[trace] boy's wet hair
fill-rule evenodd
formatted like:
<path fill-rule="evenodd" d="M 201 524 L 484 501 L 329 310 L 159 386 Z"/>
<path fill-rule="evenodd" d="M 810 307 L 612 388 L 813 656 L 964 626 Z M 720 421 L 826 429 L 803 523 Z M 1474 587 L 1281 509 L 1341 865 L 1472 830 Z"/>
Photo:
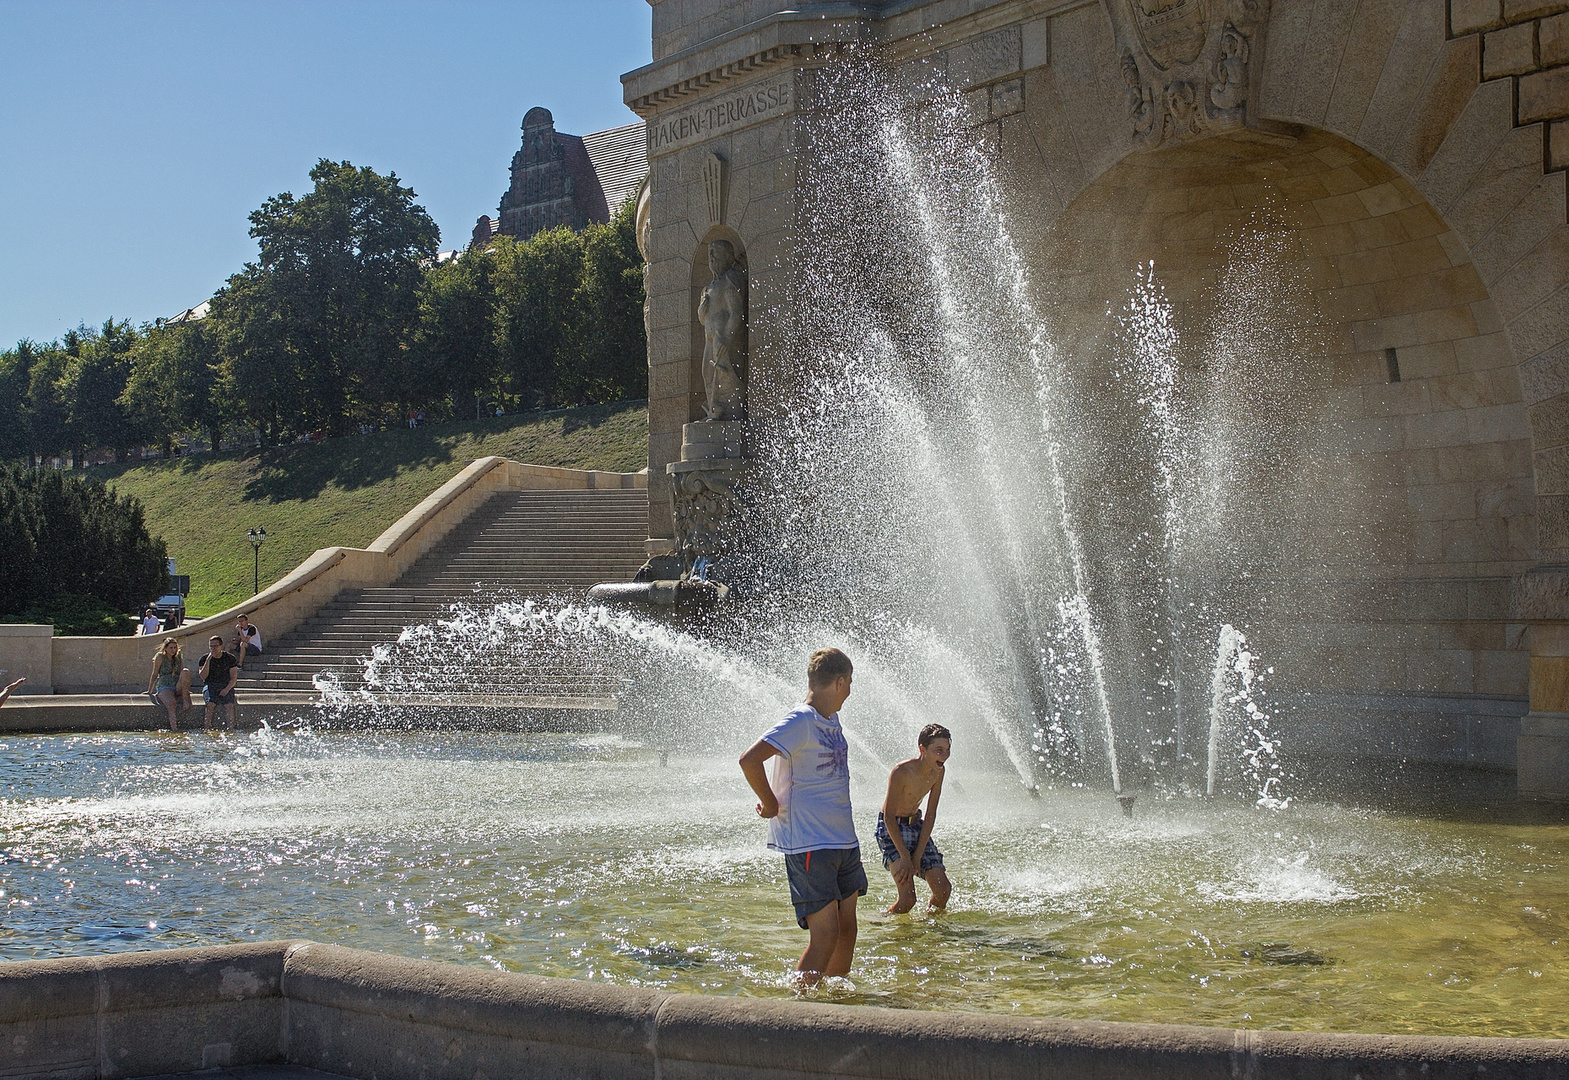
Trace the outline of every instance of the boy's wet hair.
<path fill-rule="evenodd" d="M 848 656 L 841 650 L 829 647 L 817 650 L 810 658 L 807 669 L 808 682 L 811 687 L 826 686 L 834 682 L 838 677 L 852 675 L 853 667 Z"/>
<path fill-rule="evenodd" d="M 918 746 L 924 748 L 936 739 L 946 739 L 952 741 L 951 733 L 947 728 L 939 724 L 931 723 L 922 728 L 918 736 Z"/>
<path fill-rule="evenodd" d="M 208 644 L 210 645 L 214 643 L 223 644 L 223 640 L 220 636 L 214 635 L 208 639 Z"/>

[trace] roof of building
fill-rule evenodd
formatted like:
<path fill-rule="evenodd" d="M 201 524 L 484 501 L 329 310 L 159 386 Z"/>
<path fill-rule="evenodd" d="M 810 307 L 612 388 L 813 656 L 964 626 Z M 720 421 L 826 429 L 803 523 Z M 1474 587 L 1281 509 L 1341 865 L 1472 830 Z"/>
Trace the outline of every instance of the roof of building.
<path fill-rule="evenodd" d="M 609 212 L 613 214 L 628 199 L 634 195 L 648 171 L 647 147 L 644 122 L 638 121 L 623 126 L 582 136 L 582 143 L 601 185 Z"/>
<path fill-rule="evenodd" d="M 160 321 L 165 325 L 179 324 L 196 321 L 204 318 L 209 314 L 211 307 L 211 301 L 207 300 L 193 307 L 187 309 L 172 317 Z"/>

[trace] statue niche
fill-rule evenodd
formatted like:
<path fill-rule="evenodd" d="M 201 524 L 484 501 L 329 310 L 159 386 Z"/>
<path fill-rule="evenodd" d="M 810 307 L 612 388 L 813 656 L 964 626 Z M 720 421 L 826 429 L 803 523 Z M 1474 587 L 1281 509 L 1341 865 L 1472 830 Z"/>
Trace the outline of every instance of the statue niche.
<path fill-rule="evenodd" d="M 705 421 L 732 421 L 743 419 L 745 404 L 746 327 L 748 288 L 746 271 L 740 266 L 734 246 L 728 240 L 718 239 L 708 244 L 708 260 L 712 280 L 702 291 L 697 310 L 697 318 L 703 329 L 704 345 L 702 363 L 705 399 Z"/>

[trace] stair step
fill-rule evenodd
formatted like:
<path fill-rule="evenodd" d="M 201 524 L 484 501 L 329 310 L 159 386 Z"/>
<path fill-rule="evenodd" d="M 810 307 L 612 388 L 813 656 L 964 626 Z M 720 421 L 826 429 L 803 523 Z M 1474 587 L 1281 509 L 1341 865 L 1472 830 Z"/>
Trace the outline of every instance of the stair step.
<path fill-rule="evenodd" d="M 406 627 L 432 624 L 450 614 L 455 605 L 485 604 L 496 598 L 576 598 L 598 581 L 628 581 L 645 560 L 648 509 L 647 492 L 636 488 L 600 491 L 539 491 L 497 494 L 422 556 L 393 585 L 345 590 L 307 620 L 273 641 L 269 650 L 241 671 L 240 689 L 312 689 L 316 675 L 328 672 L 348 689 L 363 685 L 364 662 L 378 646 L 394 648 L 395 663 L 417 668 L 422 662 L 415 649 L 401 650 L 395 644 Z M 511 695 L 609 695 L 627 684 L 616 672 L 595 664 L 576 665 L 541 639 L 534 649 L 526 636 L 511 648 L 511 659 L 527 669 L 482 673 L 440 670 L 410 672 L 408 681 L 439 692 Z"/>

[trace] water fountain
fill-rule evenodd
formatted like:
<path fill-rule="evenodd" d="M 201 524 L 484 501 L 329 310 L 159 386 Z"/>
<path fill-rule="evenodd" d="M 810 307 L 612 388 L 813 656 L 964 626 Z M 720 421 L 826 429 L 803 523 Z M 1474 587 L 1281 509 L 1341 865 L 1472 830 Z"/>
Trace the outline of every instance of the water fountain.
<path fill-rule="evenodd" d="M 818 91 L 847 105 L 807 157 L 801 243 L 812 261 L 790 313 L 796 367 L 751 372 L 745 451 L 728 545 L 709 577 L 733 595 L 697 609 L 616 607 L 580 598 L 479 598 L 377 653 L 365 681 L 385 702 L 442 666 L 557 662 L 613 684 L 618 708 L 591 734 L 406 731 L 390 720 L 381 730 L 334 731 L 334 701 L 314 727 L 233 740 L 62 738 L 12 745 L 0 825 L 12 840 L 0 882 L 11 915 L 0 953 L 11 957 L 297 933 L 487 966 L 708 993 L 784 996 L 796 939 L 734 756 L 799 695 L 803 657 L 816 645 L 840 645 L 856 660 L 856 690 L 845 713 L 859 818 L 873 814 L 887 770 L 930 720 L 952 728 L 956 746 L 940 829 L 959 888 L 949 915 L 930 921 L 866 916 L 855 986 L 828 989 L 830 1000 L 1069 1017 L 1404 1031 L 1563 1035 L 1560 898 L 1567 890 L 1561 825 L 1308 799 L 1291 786 L 1264 689 L 1294 655 L 1270 636 L 1281 622 L 1255 546 L 1255 516 L 1315 462 L 1315 435 L 1290 421 L 1292 387 L 1271 362 L 1294 348 L 1297 319 L 1271 291 L 1276 240 L 1267 206 L 1234 239 L 1222 275 L 1254 303 L 1241 327 L 1182 326 L 1151 265 L 1130 273 L 1117 300 L 1084 324 L 1059 315 L 1058 282 L 1032 275 L 992 161 L 943 87 L 896 87 L 872 67 L 825 71 Z M 752 319 L 771 317 L 754 290 Z"/>

